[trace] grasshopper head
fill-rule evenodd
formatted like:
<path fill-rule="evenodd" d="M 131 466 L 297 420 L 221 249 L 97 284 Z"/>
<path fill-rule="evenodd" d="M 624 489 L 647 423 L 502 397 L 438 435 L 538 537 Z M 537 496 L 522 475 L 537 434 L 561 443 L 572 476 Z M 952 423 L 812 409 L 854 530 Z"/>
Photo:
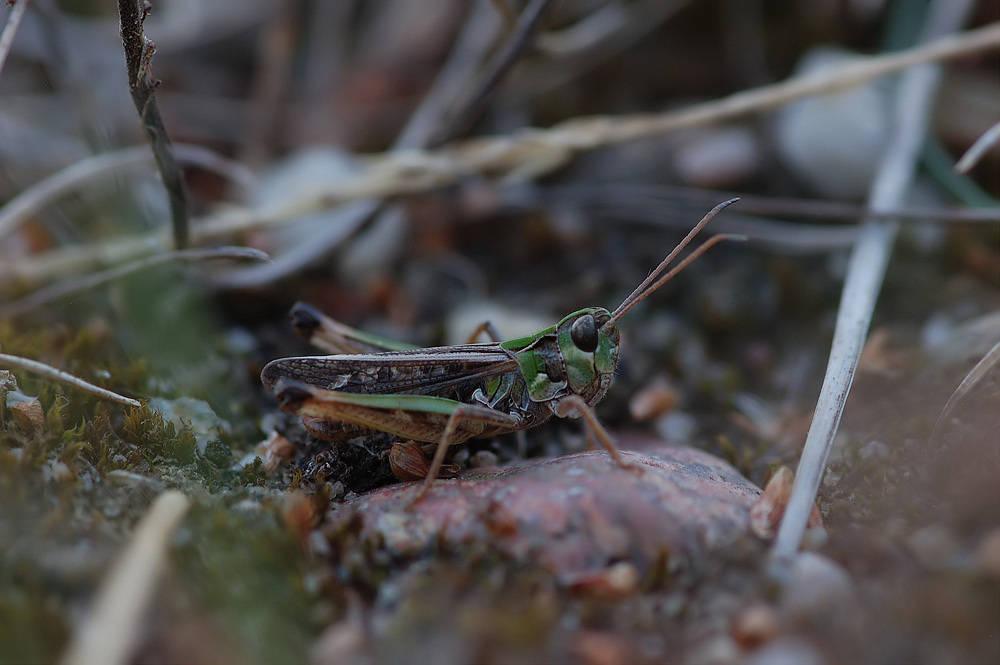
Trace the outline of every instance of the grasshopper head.
<path fill-rule="evenodd" d="M 609 311 L 603 308 L 595 307 L 577 311 L 563 318 L 556 326 L 557 342 L 565 363 L 569 390 L 592 403 L 602 398 L 610 385 L 619 355 L 619 333 Z"/>

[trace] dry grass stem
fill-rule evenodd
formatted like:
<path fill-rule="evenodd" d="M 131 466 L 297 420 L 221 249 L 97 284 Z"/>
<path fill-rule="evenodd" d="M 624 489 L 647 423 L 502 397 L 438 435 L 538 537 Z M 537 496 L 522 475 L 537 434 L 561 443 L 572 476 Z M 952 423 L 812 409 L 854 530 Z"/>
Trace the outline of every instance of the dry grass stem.
<path fill-rule="evenodd" d="M 180 170 L 174 155 L 169 137 L 155 97 L 157 82 L 151 74 L 151 64 L 156 46 L 144 36 L 143 25 L 149 8 L 144 0 L 118 0 L 121 31 L 130 93 L 151 147 L 169 199 L 174 243 L 179 250 L 188 244 L 189 226 L 186 195 Z"/>
<path fill-rule="evenodd" d="M 130 406 L 138 407 L 142 405 L 136 400 L 121 395 L 112 391 L 97 386 L 63 371 L 40 362 L 8 354 L 0 353 L 0 366 L 16 370 L 24 370 L 44 377 L 48 379 L 70 385 L 94 394 L 102 398 Z"/>
<path fill-rule="evenodd" d="M 932 443 L 938 442 L 942 429 L 946 426 L 951 413 L 956 405 L 994 368 L 1000 364 L 1000 342 L 998 342 L 967 374 L 948 400 L 936 421 L 932 431 L 931 438 Z"/>
<path fill-rule="evenodd" d="M 436 146 L 444 143 L 467 129 L 482 112 L 485 106 L 504 77 L 517 62 L 522 54 L 531 44 L 541 21 L 552 4 L 551 0 L 531 0 L 521 14 L 505 42 L 489 61 L 473 87 L 461 100 L 444 123 L 439 127 L 436 135 L 429 141 L 430 145 Z"/>
<path fill-rule="evenodd" d="M 12 0 L 7 3 L 10 8 L 6 23 L 2 32 L 0 32 L 0 72 L 2 72 L 5 61 L 13 43 L 14 37 L 25 13 L 27 8 L 28 0 Z"/>
<path fill-rule="evenodd" d="M 633 0 L 627 3 L 619 1 L 604 3 L 570 26 L 542 33 L 537 39 L 538 48 L 543 52 L 556 56 L 531 65 L 530 76 L 525 76 L 520 93 L 525 96 L 532 96 L 551 91 L 576 79 L 583 73 L 626 52 L 690 4 L 690 0 Z"/>
<path fill-rule="evenodd" d="M 732 191 L 698 189 L 676 186 L 618 182 L 614 183 L 589 183 L 584 186 L 571 184 L 547 185 L 528 190 L 522 188 L 513 197 L 513 206 L 542 206 L 553 201 L 566 200 L 579 207 L 609 212 L 620 211 L 622 218 L 642 217 L 644 207 L 651 211 L 651 221 L 686 228 L 686 219 L 675 222 L 663 216 L 662 207 L 668 205 L 675 210 L 690 208 L 692 212 L 713 205 L 721 198 L 740 197 L 739 214 L 795 219 L 795 223 L 782 225 L 790 230 L 794 227 L 804 230 L 822 228 L 812 224 L 801 224 L 808 220 L 829 220 L 852 223 L 865 218 L 948 224 L 1000 224 L 1000 209 L 936 208 L 904 206 L 875 212 L 866 206 L 840 201 L 745 194 Z M 745 231 L 730 228 L 734 233 Z"/>
<path fill-rule="evenodd" d="M 405 126 L 393 144 L 393 150 L 407 150 L 425 147 L 441 122 L 487 55 L 499 32 L 500 24 L 494 4 L 478 0 L 473 6 L 444 64 L 438 72 L 433 83 L 418 106 L 409 117 Z"/>
<path fill-rule="evenodd" d="M 153 155 L 148 145 L 140 145 L 107 152 L 83 159 L 55 173 L 18 194 L 0 208 L 0 240 L 10 235 L 22 223 L 59 197 L 76 190 L 83 186 L 111 177 L 114 173 L 153 161 Z M 255 180 L 254 175 L 239 163 L 228 159 L 206 148 L 190 144 L 177 144 L 173 147 L 180 162 L 197 166 L 224 176 L 245 188 L 251 186 Z"/>
<path fill-rule="evenodd" d="M 263 251 L 248 247 L 220 247 L 218 248 L 200 248 L 174 251 L 143 258 L 111 269 L 68 280 L 39 290 L 11 303 L 0 306 L 0 317 L 15 317 L 52 301 L 89 290 L 136 272 L 167 263 L 224 259 L 243 261 L 268 262 L 271 258 Z"/>
<path fill-rule="evenodd" d="M 791 497 L 780 526 L 772 553 L 777 561 L 790 562 L 800 546 L 851 387 L 898 228 L 896 220 L 869 220 L 861 225 L 858 239 L 851 254 L 841 298 L 827 370 L 796 474 Z M 909 188 L 924 139 L 936 90 L 940 79 L 940 69 L 929 64 L 906 71 L 901 77 L 895 97 L 895 122 L 869 196 L 869 207 L 876 211 L 898 207 Z M 959 29 L 971 3 L 939 0 L 930 7 L 925 32 L 944 33 Z"/>
<path fill-rule="evenodd" d="M 478 2 L 471 10 L 444 66 L 440 69 L 434 82 L 392 145 L 392 151 L 424 148 L 455 98 L 485 57 L 498 29 L 498 21 L 492 7 L 484 2 Z M 216 287 L 245 288 L 269 283 L 300 270 L 352 237 L 370 220 L 379 215 L 396 213 L 387 209 L 379 199 L 369 199 L 352 202 L 338 210 L 321 232 L 312 234 L 308 239 L 278 254 L 270 264 L 232 270 L 212 278 Z M 319 206 L 317 212 L 329 206 Z M 291 217 L 288 221 L 294 221 L 299 217 Z"/>
<path fill-rule="evenodd" d="M 920 47 L 849 64 L 827 72 L 741 92 L 722 99 L 667 113 L 613 117 L 605 116 L 572 119 L 548 129 L 525 129 L 507 136 L 476 138 L 436 150 L 395 150 L 366 158 L 367 165 L 356 173 L 290 205 L 270 210 L 233 209 L 208 216 L 193 224 L 191 240 L 194 245 L 216 242 L 247 230 L 290 224 L 303 216 L 359 199 L 380 199 L 425 191 L 452 184 L 475 174 L 512 179 L 538 177 L 561 165 L 575 153 L 659 134 L 733 119 L 750 113 L 773 109 L 803 97 L 839 90 L 923 63 L 947 60 L 981 52 L 1000 45 L 1000 23 L 941 38 Z M 0 281 L 19 280 L 29 283 L 131 260 L 163 248 L 170 241 L 166 231 L 109 242 L 63 248 L 32 257 L 8 260 L 0 268 Z"/>
<path fill-rule="evenodd" d="M 1000 120 L 979 137 L 967 150 L 956 163 L 955 170 L 960 173 L 968 173 L 981 159 L 986 153 L 1000 142 Z"/>
<path fill-rule="evenodd" d="M 98 595 L 90 614 L 86 616 L 71 640 L 60 662 L 64 665 L 117 665 L 131 662 L 133 651 L 141 633 L 141 623 L 151 604 L 156 586 L 165 563 L 170 538 L 188 510 L 190 500 L 177 490 L 168 490 L 159 496 L 138 526 L 133 538 L 108 576 Z"/>

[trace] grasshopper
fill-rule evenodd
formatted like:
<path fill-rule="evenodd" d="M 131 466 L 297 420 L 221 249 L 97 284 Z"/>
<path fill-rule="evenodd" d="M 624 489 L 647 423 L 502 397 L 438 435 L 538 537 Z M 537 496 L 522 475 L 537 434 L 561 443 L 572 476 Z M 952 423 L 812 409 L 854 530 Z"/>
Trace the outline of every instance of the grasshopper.
<path fill-rule="evenodd" d="M 282 410 L 301 415 L 308 431 L 320 439 L 335 442 L 374 432 L 387 432 L 402 440 L 438 444 L 417 500 L 424 496 L 440 472 L 449 446 L 467 441 L 532 428 L 554 416 L 582 418 L 619 467 L 631 469 L 592 410 L 609 389 L 619 356 L 618 320 L 715 243 L 737 236 L 716 235 L 701 245 L 668 272 L 663 272 L 702 228 L 736 198 L 714 207 L 654 270 L 614 311 L 592 306 L 567 315 L 556 324 L 531 335 L 500 342 L 487 322 L 471 338 L 486 330 L 495 341 L 429 348 L 418 348 L 392 342 L 350 328 L 301 305 L 293 311 L 293 324 L 309 339 L 334 355 L 281 358 L 268 363 L 261 372 L 262 384 L 276 395 Z"/>

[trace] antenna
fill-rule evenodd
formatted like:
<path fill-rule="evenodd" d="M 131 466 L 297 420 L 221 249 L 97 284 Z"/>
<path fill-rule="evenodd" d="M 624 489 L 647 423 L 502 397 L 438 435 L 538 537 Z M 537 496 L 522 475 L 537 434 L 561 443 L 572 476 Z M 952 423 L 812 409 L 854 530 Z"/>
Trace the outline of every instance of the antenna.
<path fill-rule="evenodd" d="M 711 247 L 724 240 L 734 240 L 741 241 L 746 240 L 746 236 L 729 234 L 721 234 L 714 236 L 698 247 L 680 263 L 664 275 L 660 276 L 673 260 L 708 223 L 725 208 L 737 202 L 740 198 L 734 198 L 717 205 L 702 218 L 699 222 L 656 268 L 614 311 L 610 320 L 604 326 L 609 326 L 616 322 L 636 305 L 651 294 Z"/>

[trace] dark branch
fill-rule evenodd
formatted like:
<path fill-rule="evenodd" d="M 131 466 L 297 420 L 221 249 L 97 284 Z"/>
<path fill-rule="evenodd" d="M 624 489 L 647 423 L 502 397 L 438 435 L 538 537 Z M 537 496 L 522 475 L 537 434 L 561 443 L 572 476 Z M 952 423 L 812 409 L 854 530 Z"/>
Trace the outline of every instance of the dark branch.
<path fill-rule="evenodd" d="M 175 159 L 169 138 L 155 99 L 155 89 L 159 82 L 152 76 L 150 68 L 156 45 L 143 34 L 143 23 L 151 6 L 143 0 L 118 0 L 122 38 L 131 97 L 138 112 L 169 198 L 174 239 L 177 249 L 183 248 L 188 243 L 189 229 L 186 196 L 179 167 Z"/>
<path fill-rule="evenodd" d="M 552 0 L 532 0 L 520 16 L 507 40 L 486 65 L 475 86 L 441 127 L 435 137 L 429 142 L 431 147 L 436 147 L 454 138 L 466 130 L 476 121 L 498 85 L 524 52 L 529 48 L 537 31 L 538 26 L 552 3 Z"/>

